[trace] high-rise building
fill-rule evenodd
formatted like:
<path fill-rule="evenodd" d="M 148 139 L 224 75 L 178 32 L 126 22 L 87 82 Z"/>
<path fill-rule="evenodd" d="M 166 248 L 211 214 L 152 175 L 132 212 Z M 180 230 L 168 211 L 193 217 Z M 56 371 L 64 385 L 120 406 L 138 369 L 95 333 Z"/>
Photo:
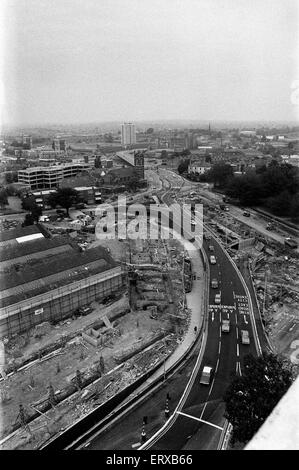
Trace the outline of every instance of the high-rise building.
<path fill-rule="evenodd" d="M 27 149 L 31 149 L 32 147 L 32 136 L 28 135 L 22 135 L 22 143 L 23 147 L 25 147 Z"/>
<path fill-rule="evenodd" d="M 121 144 L 124 146 L 129 146 L 136 143 L 136 134 L 135 125 L 131 123 L 123 123 L 121 127 Z"/>
<path fill-rule="evenodd" d="M 53 140 L 52 147 L 53 149 L 58 152 L 62 151 L 66 151 L 67 147 L 67 144 L 65 139 L 60 138 L 56 138 Z"/>

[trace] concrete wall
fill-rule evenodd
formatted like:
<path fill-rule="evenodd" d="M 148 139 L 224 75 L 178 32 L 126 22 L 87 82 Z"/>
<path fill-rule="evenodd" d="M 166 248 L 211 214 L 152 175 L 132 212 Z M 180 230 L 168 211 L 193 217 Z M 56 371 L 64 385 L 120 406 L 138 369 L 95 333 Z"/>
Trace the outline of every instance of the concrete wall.
<path fill-rule="evenodd" d="M 124 277 L 120 267 L 117 267 L 110 270 L 73 283 L 18 303 L 5 308 L 0 309 L 0 338 L 6 336 L 11 336 L 15 334 L 24 332 L 42 322 L 47 321 L 53 322 L 59 321 L 72 315 L 78 308 L 88 304 L 95 300 L 103 298 L 118 290 L 124 283 Z"/>

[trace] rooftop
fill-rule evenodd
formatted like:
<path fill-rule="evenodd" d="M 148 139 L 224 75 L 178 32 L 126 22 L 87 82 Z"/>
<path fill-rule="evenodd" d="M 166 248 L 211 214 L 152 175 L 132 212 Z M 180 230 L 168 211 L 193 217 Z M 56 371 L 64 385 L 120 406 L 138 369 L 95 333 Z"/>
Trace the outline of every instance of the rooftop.
<path fill-rule="evenodd" d="M 22 264 L 9 266 L 5 273 L 0 273 L 0 282 L 1 294 L 0 307 L 4 307 L 20 301 L 54 289 L 63 285 L 69 284 L 77 280 L 82 279 L 94 274 L 116 267 L 116 264 L 106 250 L 100 247 L 97 247 L 84 252 L 70 251 L 58 255 L 53 253 L 43 258 L 33 258 Z"/>

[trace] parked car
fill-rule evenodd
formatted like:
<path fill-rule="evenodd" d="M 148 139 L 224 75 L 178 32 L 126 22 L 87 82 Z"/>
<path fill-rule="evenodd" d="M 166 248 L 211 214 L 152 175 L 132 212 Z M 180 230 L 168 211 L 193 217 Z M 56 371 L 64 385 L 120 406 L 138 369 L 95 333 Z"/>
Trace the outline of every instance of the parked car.
<path fill-rule="evenodd" d="M 44 215 L 42 215 L 41 217 L 40 215 L 39 222 L 50 222 L 50 220 L 48 216 Z"/>
<path fill-rule="evenodd" d="M 85 316 L 92 312 L 93 309 L 89 306 L 87 306 L 79 308 L 78 313 L 81 315 Z"/>
<path fill-rule="evenodd" d="M 212 264 L 216 264 L 216 259 L 214 255 L 211 255 L 210 258 L 210 263 Z"/>
<path fill-rule="evenodd" d="M 223 320 L 222 323 L 222 332 L 227 332 L 227 334 L 230 330 L 230 321 L 226 319 L 227 320 Z"/>
<path fill-rule="evenodd" d="M 214 288 L 218 288 L 218 280 L 215 278 L 213 278 L 211 282 L 211 287 Z"/>
<path fill-rule="evenodd" d="M 209 245 L 209 251 L 214 251 L 214 246 L 213 245 Z"/>
<path fill-rule="evenodd" d="M 221 293 L 217 293 L 215 296 L 215 304 L 220 304 L 221 302 Z"/>
<path fill-rule="evenodd" d="M 242 344 L 250 344 L 249 332 L 246 330 L 241 330 L 241 340 Z"/>
<path fill-rule="evenodd" d="M 211 377 L 212 371 L 212 367 L 206 366 L 204 366 L 201 377 L 200 382 L 200 384 L 207 385 L 209 385 Z"/>
<path fill-rule="evenodd" d="M 244 211 L 243 214 L 243 216 L 248 217 L 252 216 L 251 215 L 248 211 Z"/>

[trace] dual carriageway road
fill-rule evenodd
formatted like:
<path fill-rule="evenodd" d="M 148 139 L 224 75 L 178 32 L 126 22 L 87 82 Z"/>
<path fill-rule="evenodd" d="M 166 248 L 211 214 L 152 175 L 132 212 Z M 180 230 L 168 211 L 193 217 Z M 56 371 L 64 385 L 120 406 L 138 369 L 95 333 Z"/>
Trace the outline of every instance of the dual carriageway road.
<path fill-rule="evenodd" d="M 204 334 L 206 337 L 204 349 L 194 368 L 184 397 L 170 419 L 171 425 L 166 425 L 140 448 L 155 450 L 193 450 L 198 449 L 205 450 L 218 449 L 223 439 L 227 424 L 224 414 L 225 406 L 222 398 L 234 374 L 241 374 L 244 367 L 244 356 L 250 353 L 256 356 L 260 353 L 260 347 L 248 292 L 236 267 L 216 237 L 212 235 L 211 240 L 203 240 L 203 248 L 209 260 L 211 253 L 216 257 L 216 264 L 209 264 L 210 280 L 214 278 L 218 279 L 218 289 L 209 286 L 209 305 Z M 106 443 L 117 441 L 117 449 L 124 449 L 122 442 L 127 440 L 125 435 L 122 440 L 121 432 L 128 427 L 131 419 L 130 414 L 122 418 L 121 426 L 114 425 L 105 432 L 90 441 L 89 449 L 102 449 L 103 439 Z M 212 367 L 212 375 L 209 385 L 199 384 L 204 365 Z M 241 330 L 249 331 L 250 345 L 243 345 L 241 339 Z M 221 326 L 224 319 L 230 320 L 230 329 L 228 333 L 222 332 Z M 215 294 L 221 292 L 221 304 L 215 304 Z M 213 251 L 208 250 L 210 245 L 214 247 Z"/>

